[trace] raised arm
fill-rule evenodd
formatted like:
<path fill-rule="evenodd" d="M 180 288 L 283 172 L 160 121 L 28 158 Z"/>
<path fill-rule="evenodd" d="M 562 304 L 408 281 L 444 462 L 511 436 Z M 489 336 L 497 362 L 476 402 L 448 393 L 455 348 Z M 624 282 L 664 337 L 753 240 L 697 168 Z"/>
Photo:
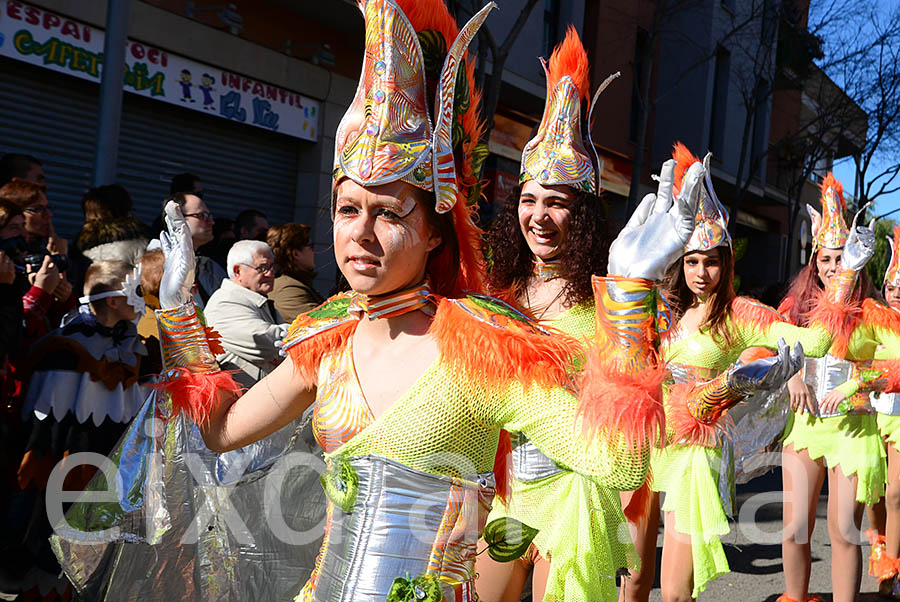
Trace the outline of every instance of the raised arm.
<path fill-rule="evenodd" d="M 166 380 L 162 387 L 171 397 L 174 411 L 184 411 L 197 423 L 209 448 L 216 452 L 230 451 L 256 441 L 274 432 L 301 414 L 316 399 L 312 376 L 294 370 L 291 362 L 286 362 L 244 395 L 229 373 L 220 370 L 214 355 L 222 351 L 217 335 L 205 326 L 198 317 L 190 293 L 194 272 L 194 254 L 190 234 L 178 205 L 172 201 L 166 208 L 167 233 L 162 233 L 161 239 L 165 260 L 164 272 L 160 287 L 161 309 L 156 311 Z"/>
<path fill-rule="evenodd" d="M 859 305 L 850 301 L 860 272 L 874 253 L 874 220 L 867 226 L 856 226 L 856 217 L 842 255 L 840 272 L 832 278 L 811 314 L 808 328 L 804 329 L 778 320 L 771 315 L 740 323 L 741 317 L 737 315 L 736 320 L 744 347 L 762 346 L 774 349 L 779 339 L 783 339 L 790 344 L 801 343 L 807 356 L 820 357 L 829 352 L 839 357 L 845 357 L 850 343 L 850 338 L 859 323 Z"/>

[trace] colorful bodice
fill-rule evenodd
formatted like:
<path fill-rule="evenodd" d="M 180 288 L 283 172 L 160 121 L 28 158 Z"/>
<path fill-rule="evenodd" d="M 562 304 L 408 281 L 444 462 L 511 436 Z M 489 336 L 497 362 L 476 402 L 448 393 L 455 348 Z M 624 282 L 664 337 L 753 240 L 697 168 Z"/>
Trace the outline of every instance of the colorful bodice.
<path fill-rule="evenodd" d="M 319 376 L 325 378 L 319 382 L 313 417 L 313 432 L 319 446 L 327 453 L 333 452 L 373 422 L 374 416 L 364 397 L 357 377 L 353 360 L 352 336 L 343 350 L 323 358 Z"/>

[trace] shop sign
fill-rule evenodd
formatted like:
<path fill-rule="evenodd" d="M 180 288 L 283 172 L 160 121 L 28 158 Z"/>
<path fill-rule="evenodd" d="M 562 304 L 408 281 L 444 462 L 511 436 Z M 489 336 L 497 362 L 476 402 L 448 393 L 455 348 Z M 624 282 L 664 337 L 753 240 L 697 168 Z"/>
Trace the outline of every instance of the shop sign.
<path fill-rule="evenodd" d="M 185 58 L 129 39 L 126 48 L 126 62 L 123 86 L 126 91 L 209 114 L 303 139 L 315 141 L 319 107 L 317 102 L 293 92 Z M 0 0 L 0 55 L 100 83 L 103 63 L 104 31 L 17 0 Z"/>

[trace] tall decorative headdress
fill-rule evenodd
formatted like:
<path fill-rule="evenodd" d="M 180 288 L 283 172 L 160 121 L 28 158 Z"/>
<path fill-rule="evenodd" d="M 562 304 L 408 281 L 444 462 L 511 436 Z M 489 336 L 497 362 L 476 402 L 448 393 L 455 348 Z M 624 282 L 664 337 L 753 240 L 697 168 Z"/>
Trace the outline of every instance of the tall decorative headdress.
<path fill-rule="evenodd" d="M 895 226 L 893 230 L 893 238 L 887 237 L 888 242 L 891 253 L 891 257 L 885 275 L 883 284 L 900 287 L 900 249 L 897 248 L 900 243 L 900 226 Z"/>
<path fill-rule="evenodd" d="M 712 183 L 710 169 L 711 152 L 707 154 L 703 161 L 705 177 L 699 196 L 694 230 L 685 248 L 685 252 L 707 251 L 720 246 L 731 246 L 732 242 L 728 229 L 729 214 L 725 207 L 719 202 Z M 691 153 L 684 144 L 679 142 L 674 145 L 673 157 L 677 163 L 674 175 L 674 187 L 676 195 L 680 192 L 683 185 L 683 181 L 691 165 L 701 161 Z"/>
<path fill-rule="evenodd" d="M 543 185 L 566 185 L 595 194 L 600 190 L 599 175 L 599 159 L 590 137 L 590 127 L 587 128 L 587 142 L 593 156 L 589 155 L 582 137 L 582 98 L 587 99 L 589 92 L 589 64 L 587 54 L 574 27 L 570 26 L 563 42 L 554 49 L 548 64 L 540 59 L 547 78 L 547 95 L 542 119 L 536 134 L 523 148 L 519 182 L 534 180 Z M 589 125 L 598 96 L 619 73 L 607 77 L 596 92 L 591 103 L 588 118 Z"/>
<path fill-rule="evenodd" d="M 812 222 L 811 231 L 813 242 L 813 255 L 819 247 L 831 249 L 842 249 L 849 236 L 849 229 L 842 214 L 847 208 L 844 200 L 842 183 L 829 172 L 826 176 L 821 186 L 821 202 L 822 210 L 821 214 L 808 204 L 807 209 Z"/>
<path fill-rule="evenodd" d="M 477 112 L 481 94 L 473 86 L 474 62 L 467 58 L 467 48 L 495 4 L 491 1 L 460 30 L 442 0 L 359 0 L 366 26 L 365 51 L 361 75 L 354 99 L 338 126 L 335 146 L 334 185 L 344 176 L 363 186 L 376 186 L 400 180 L 435 194 L 437 213 L 452 212 L 461 256 L 461 266 L 450 266 L 448 257 L 432 260 L 442 264 L 429 272 L 459 273 L 451 290 L 480 290 L 481 270 L 479 231 L 472 220 L 473 206 L 481 195 L 480 172 L 488 152 L 485 144 L 479 144 L 482 128 Z"/>

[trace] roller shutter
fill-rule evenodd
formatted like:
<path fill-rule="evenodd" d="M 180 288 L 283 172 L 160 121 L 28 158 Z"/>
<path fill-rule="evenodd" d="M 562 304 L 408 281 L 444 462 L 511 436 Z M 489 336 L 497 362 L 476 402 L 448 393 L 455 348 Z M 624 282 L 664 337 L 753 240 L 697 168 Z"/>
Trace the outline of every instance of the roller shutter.
<path fill-rule="evenodd" d="M 126 187 L 132 196 L 137 216 L 149 224 L 155 218 L 174 174 L 185 171 L 198 174 L 203 179 L 208 205 L 217 216 L 232 218 L 243 209 L 254 208 L 265 212 L 271 224 L 289 221 L 293 218 L 299 146 L 311 143 L 125 93 L 124 97 L 116 182 Z M 0 152 L 26 152 L 44 162 L 57 231 L 71 239 L 83 223 L 79 200 L 90 185 L 96 132 L 99 86 L 79 79 L 0 57 Z"/>

